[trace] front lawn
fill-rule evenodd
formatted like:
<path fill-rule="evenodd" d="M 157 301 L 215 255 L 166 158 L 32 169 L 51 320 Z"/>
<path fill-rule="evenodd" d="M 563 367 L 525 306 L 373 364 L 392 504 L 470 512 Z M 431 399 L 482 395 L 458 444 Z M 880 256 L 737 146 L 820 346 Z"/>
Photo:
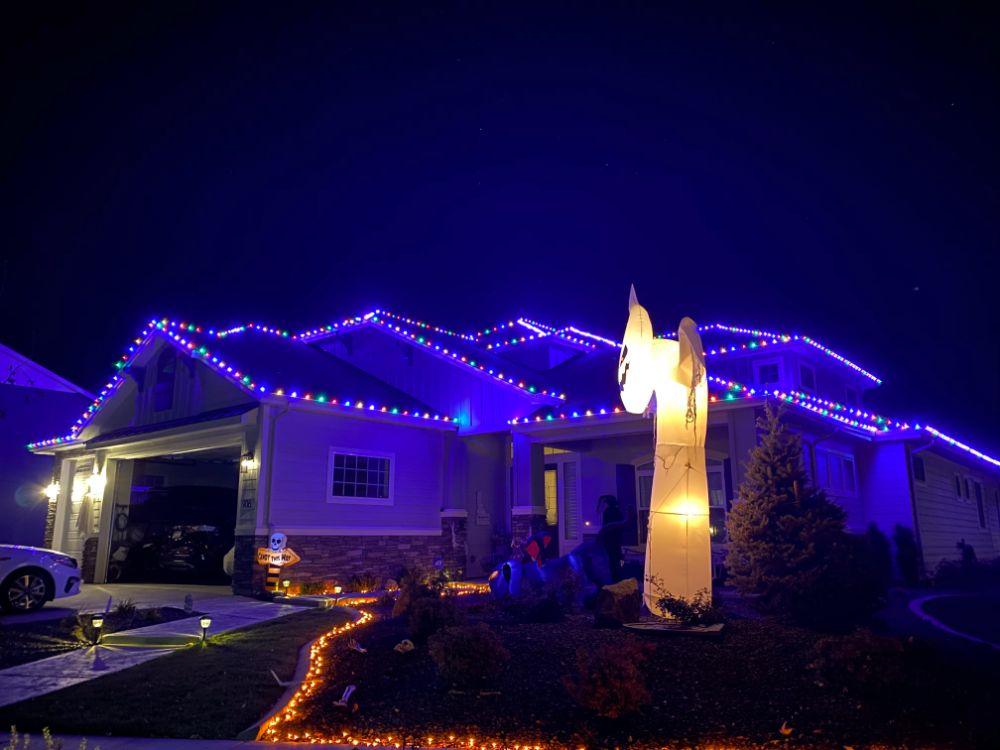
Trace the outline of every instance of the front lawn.
<path fill-rule="evenodd" d="M 19 665 L 90 645 L 94 637 L 89 615 L 78 617 L 73 615 L 56 620 L 20 624 L 15 620 L 0 627 L 0 669 Z M 121 607 L 112 610 L 105 617 L 103 628 L 105 634 L 192 617 L 199 613 L 189 613 L 182 609 L 170 607 L 139 609 L 132 607 Z"/>
<path fill-rule="evenodd" d="M 0 726 L 16 725 L 19 731 L 37 732 L 47 726 L 54 733 L 74 734 L 190 738 L 233 738 L 259 720 L 281 696 L 285 689 L 276 683 L 269 669 L 285 681 L 293 676 L 300 647 L 347 619 L 344 610 L 309 610 L 210 638 L 208 644 L 184 649 L 131 668 L 37 698 L 0 708 Z"/>
<path fill-rule="evenodd" d="M 838 748 L 884 743 L 891 746 L 1000 747 L 994 713 L 1000 697 L 994 675 L 1000 673 L 1000 659 L 987 653 L 973 670 L 947 663 L 928 647 L 873 635 L 825 636 L 771 619 L 732 619 L 718 642 L 687 637 L 638 635 L 622 630 L 595 629 L 591 613 L 576 613 L 560 623 L 528 624 L 511 621 L 488 604 L 463 601 L 466 623 L 487 622 L 512 656 L 497 679 L 471 687 L 452 684 L 440 678 L 425 642 L 409 653 L 398 653 L 392 647 L 411 636 L 406 619 L 383 618 L 357 631 L 356 638 L 368 653 L 349 649 L 346 638 L 333 640 L 324 658 L 327 676 L 322 686 L 297 707 L 298 716 L 277 726 L 276 739 L 304 737 L 426 745 L 482 745 L 564 747 L 683 747 L 713 744 L 736 747 L 781 745 Z M 576 672 L 578 651 L 593 655 L 623 642 L 647 644 L 651 654 L 639 668 L 651 696 L 636 712 L 614 719 L 601 717 L 573 700 L 562 679 Z M 347 707 L 335 706 L 349 683 L 358 687 Z"/>
<path fill-rule="evenodd" d="M 927 601 L 923 605 L 924 611 L 955 630 L 1000 645 L 1000 593 L 984 594 L 967 594 L 952 596 L 945 596 Z"/>

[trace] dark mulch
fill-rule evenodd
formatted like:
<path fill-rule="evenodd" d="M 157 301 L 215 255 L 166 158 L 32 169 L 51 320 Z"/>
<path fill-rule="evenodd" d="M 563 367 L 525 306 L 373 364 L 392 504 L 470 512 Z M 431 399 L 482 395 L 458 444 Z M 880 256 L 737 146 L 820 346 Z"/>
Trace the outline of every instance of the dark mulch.
<path fill-rule="evenodd" d="M 16 623 L 0 626 L 0 669 L 34 661 L 90 645 L 93 638 L 89 615 L 79 618 L 71 616 L 56 620 L 21 624 Z M 181 609 L 170 607 L 138 609 L 133 613 L 110 612 L 105 617 L 103 631 L 109 633 L 192 617 L 200 613 L 188 613 Z"/>
<path fill-rule="evenodd" d="M 1000 592 L 991 594 L 972 594 L 942 597 L 923 603 L 923 610 L 955 630 L 995 643 L 1000 643 Z"/>
<path fill-rule="evenodd" d="M 570 747 L 681 747 L 712 742 L 735 746 L 865 747 L 877 742 L 900 746 L 1000 747 L 994 714 L 1000 698 L 995 677 L 1000 671 L 1000 660 L 985 652 L 975 671 L 949 664 L 925 648 L 907 657 L 892 685 L 826 684 L 810 667 L 816 642 L 825 636 L 770 619 L 732 619 L 719 642 L 686 637 L 640 636 L 623 631 L 594 629 L 590 614 L 576 614 L 557 624 L 518 624 L 479 604 L 466 614 L 468 622 L 488 621 L 513 656 L 499 681 L 480 690 L 458 691 L 439 680 L 425 643 L 404 656 L 393 651 L 393 646 L 409 635 L 406 621 L 384 618 L 356 633 L 367 655 L 350 650 L 345 639 L 335 641 L 328 656 L 328 683 L 301 707 L 302 719 L 283 728 L 290 734 L 312 733 L 327 737 L 386 738 L 418 745 L 455 735 L 456 740 Z M 654 701 L 635 714 L 615 720 L 598 717 L 573 702 L 559 678 L 575 671 L 577 649 L 595 650 L 628 638 L 642 638 L 656 650 L 643 669 Z M 356 684 L 357 711 L 332 706 L 348 684 Z"/>

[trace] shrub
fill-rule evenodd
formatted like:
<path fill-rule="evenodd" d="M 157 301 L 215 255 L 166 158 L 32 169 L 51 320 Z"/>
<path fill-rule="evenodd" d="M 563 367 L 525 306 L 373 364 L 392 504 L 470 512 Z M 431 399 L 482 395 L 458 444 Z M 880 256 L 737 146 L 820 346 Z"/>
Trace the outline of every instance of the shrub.
<path fill-rule="evenodd" d="M 135 617 L 138 608 L 136 602 L 130 598 L 126 598 L 118 601 L 114 608 L 114 614 L 124 620 L 130 620 Z"/>
<path fill-rule="evenodd" d="M 511 656 L 498 637 L 484 622 L 471 626 L 447 627 L 430 638 L 428 646 L 431 657 L 440 676 L 451 683 L 466 687 L 487 686 L 493 683 Z"/>
<path fill-rule="evenodd" d="M 659 597 L 657 601 L 658 609 L 669 614 L 681 624 L 685 626 L 706 626 L 724 622 L 725 618 L 721 608 L 714 604 L 707 589 L 700 589 L 690 601 L 682 597 L 677 597 L 662 589 L 654 581 Z"/>
<path fill-rule="evenodd" d="M 867 629 L 860 629 L 848 635 L 827 637 L 815 642 L 813 661 L 808 665 L 819 687 L 832 687 L 854 693 L 874 694 L 881 690 L 894 689 L 905 682 L 905 671 L 910 654 L 901 639 L 877 635 Z"/>
<path fill-rule="evenodd" d="M 561 571 L 549 581 L 522 578 L 520 595 L 503 600 L 503 607 L 508 616 L 520 623 L 552 623 L 562 621 L 567 613 L 572 611 L 580 583 L 570 571 Z"/>
<path fill-rule="evenodd" d="M 919 549 L 913 531 L 907 527 L 896 525 L 893 534 L 893 539 L 896 549 L 896 565 L 900 577 L 907 586 L 914 586 L 920 581 L 920 558 Z"/>
<path fill-rule="evenodd" d="M 1000 584 L 1000 557 L 987 563 L 977 561 L 959 560 L 942 560 L 935 570 L 932 581 L 935 587 L 971 590 L 987 588 Z"/>
<path fill-rule="evenodd" d="M 364 572 L 362 573 L 353 575 L 349 578 L 346 589 L 353 593 L 368 593 L 380 589 L 382 579 L 370 572 Z"/>
<path fill-rule="evenodd" d="M 653 651 L 651 646 L 633 638 L 629 638 L 597 649 L 579 648 L 576 654 L 576 673 L 562 678 L 563 685 L 577 704 L 604 717 L 615 718 L 634 712 L 652 699 L 641 667 Z"/>
<path fill-rule="evenodd" d="M 450 598 L 432 595 L 419 598 L 413 602 L 409 612 L 409 623 L 411 635 L 414 640 L 424 640 L 445 627 L 456 625 L 458 621 L 458 613 L 454 601 Z"/>
<path fill-rule="evenodd" d="M 319 581 L 314 581 L 310 582 L 304 582 L 298 585 L 298 593 L 305 595 L 320 595 L 324 594 L 328 591 L 332 592 L 333 584 L 329 582 Z"/>

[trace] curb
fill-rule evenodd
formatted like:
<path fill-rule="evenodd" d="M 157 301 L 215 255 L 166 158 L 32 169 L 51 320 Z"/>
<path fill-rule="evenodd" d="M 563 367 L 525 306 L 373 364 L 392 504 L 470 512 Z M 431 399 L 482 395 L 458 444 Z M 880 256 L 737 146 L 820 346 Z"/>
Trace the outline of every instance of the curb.
<path fill-rule="evenodd" d="M 957 637 L 976 643 L 988 646 L 995 650 L 1000 652 L 1000 644 L 995 643 L 957 630 L 947 625 L 923 610 L 923 604 L 931 600 L 963 596 L 963 594 L 935 594 L 911 600 L 908 605 L 911 612 L 919 618 L 937 629 Z"/>
<path fill-rule="evenodd" d="M 323 637 L 322 634 L 301 647 L 298 654 L 295 672 L 291 681 L 282 695 L 267 714 L 257 722 L 238 734 L 237 739 L 241 740 L 260 741 L 267 723 L 284 709 L 300 689 L 310 668 L 310 651 L 315 643 Z M 326 611 L 342 610 L 348 613 L 351 621 L 356 622 L 362 618 L 362 613 L 353 607 L 342 606 L 326 608 Z"/>

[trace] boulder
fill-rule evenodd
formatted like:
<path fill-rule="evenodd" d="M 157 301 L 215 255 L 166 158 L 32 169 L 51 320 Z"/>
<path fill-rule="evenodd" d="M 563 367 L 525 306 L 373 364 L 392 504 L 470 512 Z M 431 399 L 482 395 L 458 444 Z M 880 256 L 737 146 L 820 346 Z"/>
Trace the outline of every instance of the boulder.
<path fill-rule="evenodd" d="M 637 580 L 633 578 L 628 578 L 613 584 L 603 586 L 598 593 L 595 614 L 595 624 L 600 627 L 620 627 L 626 623 L 639 621 L 641 606 L 641 597 Z"/>

